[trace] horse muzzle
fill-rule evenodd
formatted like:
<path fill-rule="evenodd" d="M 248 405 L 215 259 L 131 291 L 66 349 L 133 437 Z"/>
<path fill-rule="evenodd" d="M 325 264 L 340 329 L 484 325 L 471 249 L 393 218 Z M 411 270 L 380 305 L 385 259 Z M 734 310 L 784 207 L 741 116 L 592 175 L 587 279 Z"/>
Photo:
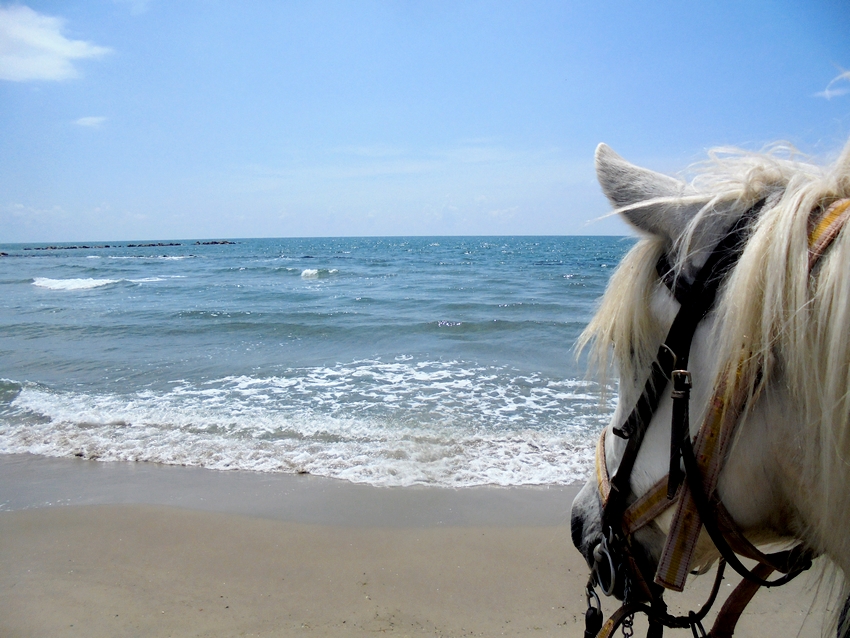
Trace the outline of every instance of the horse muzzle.
<path fill-rule="evenodd" d="M 611 535 L 607 538 L 603 535 L 601 527 L 602 503 L 594 482 L 588 482 L 576 497 L 572 505 L 571 518 L 571 536 L 574 545 L 584 557 L 591 570 L 591 581 L 607 596 L 613 595 L 621 599 L 625 595 L 624 559 L 616 549 L 617 544 Z"/>
<path fill-rule="evenodd" d="M 580 491 L 573 501 L 571 511 L 571 537 L 574 545 L 584 557 L 590 567 L 594 565 L 593 550 L 602 540 L 601 522 L 602 510 L 602 503 L 594 484 L 589 481 Z"/>
<path fill-rule="evenodd" d="M 640 588 L 633 586 L 638 579 L 634 575 L 635 566 L 630 557 L 635 550 L 643 557 L 643 548 L 626 547 L 623 539 L 618 537 L 609 529 L 607 535 L 603 533 L 601 520 L 602 514 L 602 503 L 595 483 L 591 481 L 583 487 L 573 502 L 571 514 L 571 534 L 573 543 L 585 559 L 591 571 L 591 581 L 603 594 L 623 600 L 628 596 L 631 601 L 646 599 Z"/>

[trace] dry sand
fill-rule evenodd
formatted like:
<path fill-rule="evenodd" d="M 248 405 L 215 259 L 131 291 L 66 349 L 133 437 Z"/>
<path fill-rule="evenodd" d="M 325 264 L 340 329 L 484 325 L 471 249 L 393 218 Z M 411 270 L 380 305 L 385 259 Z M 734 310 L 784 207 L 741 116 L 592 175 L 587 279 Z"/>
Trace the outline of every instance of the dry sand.
<path fill-rule="evenodd" d="M 536 488 L 449 490 L 422 488 L 380 489 L 306 477 L 272 477 L 250 474 L 6 456 L 0 462 L 0 536 L 0 636 L 303 636 L 394 635 L 583 636 L 585 564 L 570 544 L 567 515 L 574 488 L 544 489 Z M 760 592 L 739 627 L 739 636 L 819 636 L 823 605 L 809 615 L 813 593 L 804 578 L 781 590 Z M 683 598 L 683 605 L 698 605 L 710 583 L 704 577 Z M 723 589 L 729 591 L 738 577 L 729 577 Z M 666 635 L 690 636 L 690 631 L 668 631 Z"/>

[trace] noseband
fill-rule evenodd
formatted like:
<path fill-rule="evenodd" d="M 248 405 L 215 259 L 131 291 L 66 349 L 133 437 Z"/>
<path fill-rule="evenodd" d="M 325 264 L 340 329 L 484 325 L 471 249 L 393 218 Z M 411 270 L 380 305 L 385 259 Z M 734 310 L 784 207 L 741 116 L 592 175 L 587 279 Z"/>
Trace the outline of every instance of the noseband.
<path fill-rule="evenodd" d="M 765 555 L 745 538 L 715 492 L 728 445 L 749 397 L 750 388 L 715 387 L 710 407 L 695 439 L 691 441 L 688 410 L 691 382 L 687 361 L 696 328 L 714 306 L 719 287 L 742 254 L 754 223 L 766 200 L 761 200 L 742 215 L 716 246 L 690 285 L 678 276 L 665 254 L 657 263 L 657 273 L 681 306 L 657 354 L 643 392 L 623 425 L 611 428 L 614 434 L 626 440 L 625 452 L 613 476 L 609 476 L 605 456 L 605 431 L 601 434 L 596 453 L 597 484 L 603 505 L 602 520 L 603 541 L 593 549 L 593 568 L 587 588 L 586 638 L 608 638 L 619 626 L 629 636 L 634 612 L 646 613 L 649 620 L 648 638 L 660 638 L 664 627 L 691 628 L 695 637 L 706 635 L 701 623 L 716 598 L 726 563 L 744 577 L 720 612 L 709 636 L 731 636 L 738 618 L 759 588 L 783 585 L 810 567 L 814 553 L 801 544 L 782 552 Z M 641 497 L 629 505 L 631 474 L 646 431 L 671 379 L 673 401 L 669 473 Z M 707 602 L 699 611 L 683 616 L 670 616 L 663 600 L 664 588 L 682 591 L 701 527 L 705 529 L 721 556 L 714 585 Z M 809 267 L 811 271 L 850 216 L 850 200 L 841 200 L 815 216 L 809 235 Z M 677 509 L 654 577 L 642 552 L 634 553 L 633 534 L 678 502 Z M 622 593 L 624 604 L 602 627 L 602 613 L 594 587 L 599 586 L 605 594 Z M 757 566 L 749 571 L 735 553 L 756 560 Z M 784 574 L 775 580 L 766 580 L 774 570 Z"/>

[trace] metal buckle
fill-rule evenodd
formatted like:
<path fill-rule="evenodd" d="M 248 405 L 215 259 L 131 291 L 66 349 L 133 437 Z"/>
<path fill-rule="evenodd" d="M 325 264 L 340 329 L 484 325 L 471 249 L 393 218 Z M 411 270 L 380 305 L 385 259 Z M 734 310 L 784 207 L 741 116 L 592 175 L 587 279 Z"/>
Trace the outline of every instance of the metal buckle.
<path fill-rule="evenodd" d="M 671 392 L 671 397 L 675 399 L 680 398 L 687 398 L 691 388 L 692 388 L 692 378 L 690 372 L 687 370 L 673 370 L 670 377 L 673 382 L 673 388 Z"/>

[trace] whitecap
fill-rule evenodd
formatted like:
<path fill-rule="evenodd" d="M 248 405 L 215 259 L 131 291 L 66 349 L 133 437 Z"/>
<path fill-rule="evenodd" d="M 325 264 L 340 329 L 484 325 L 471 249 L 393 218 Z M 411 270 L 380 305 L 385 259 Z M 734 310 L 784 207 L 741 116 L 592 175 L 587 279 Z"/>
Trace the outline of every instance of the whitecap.
<path fill-rule="evenodd" d="M 304 269 L 301 273 L 301 277 L 307 279 L 315 279 L 327 277 L 331 275 L 339 274 L 339 270 L 335 268 L 331 269 L 323 269 Z"/>
<path fill-rule="evenodd" d="M 33 285 L 52 290 L 64 290 L 66 291 L 91 289 L 116 283 L 120 280 L 108 279 L 82 278 L 64 279 L 54 279 L 42 277 L 36 277 L 33 281 Z"/>

